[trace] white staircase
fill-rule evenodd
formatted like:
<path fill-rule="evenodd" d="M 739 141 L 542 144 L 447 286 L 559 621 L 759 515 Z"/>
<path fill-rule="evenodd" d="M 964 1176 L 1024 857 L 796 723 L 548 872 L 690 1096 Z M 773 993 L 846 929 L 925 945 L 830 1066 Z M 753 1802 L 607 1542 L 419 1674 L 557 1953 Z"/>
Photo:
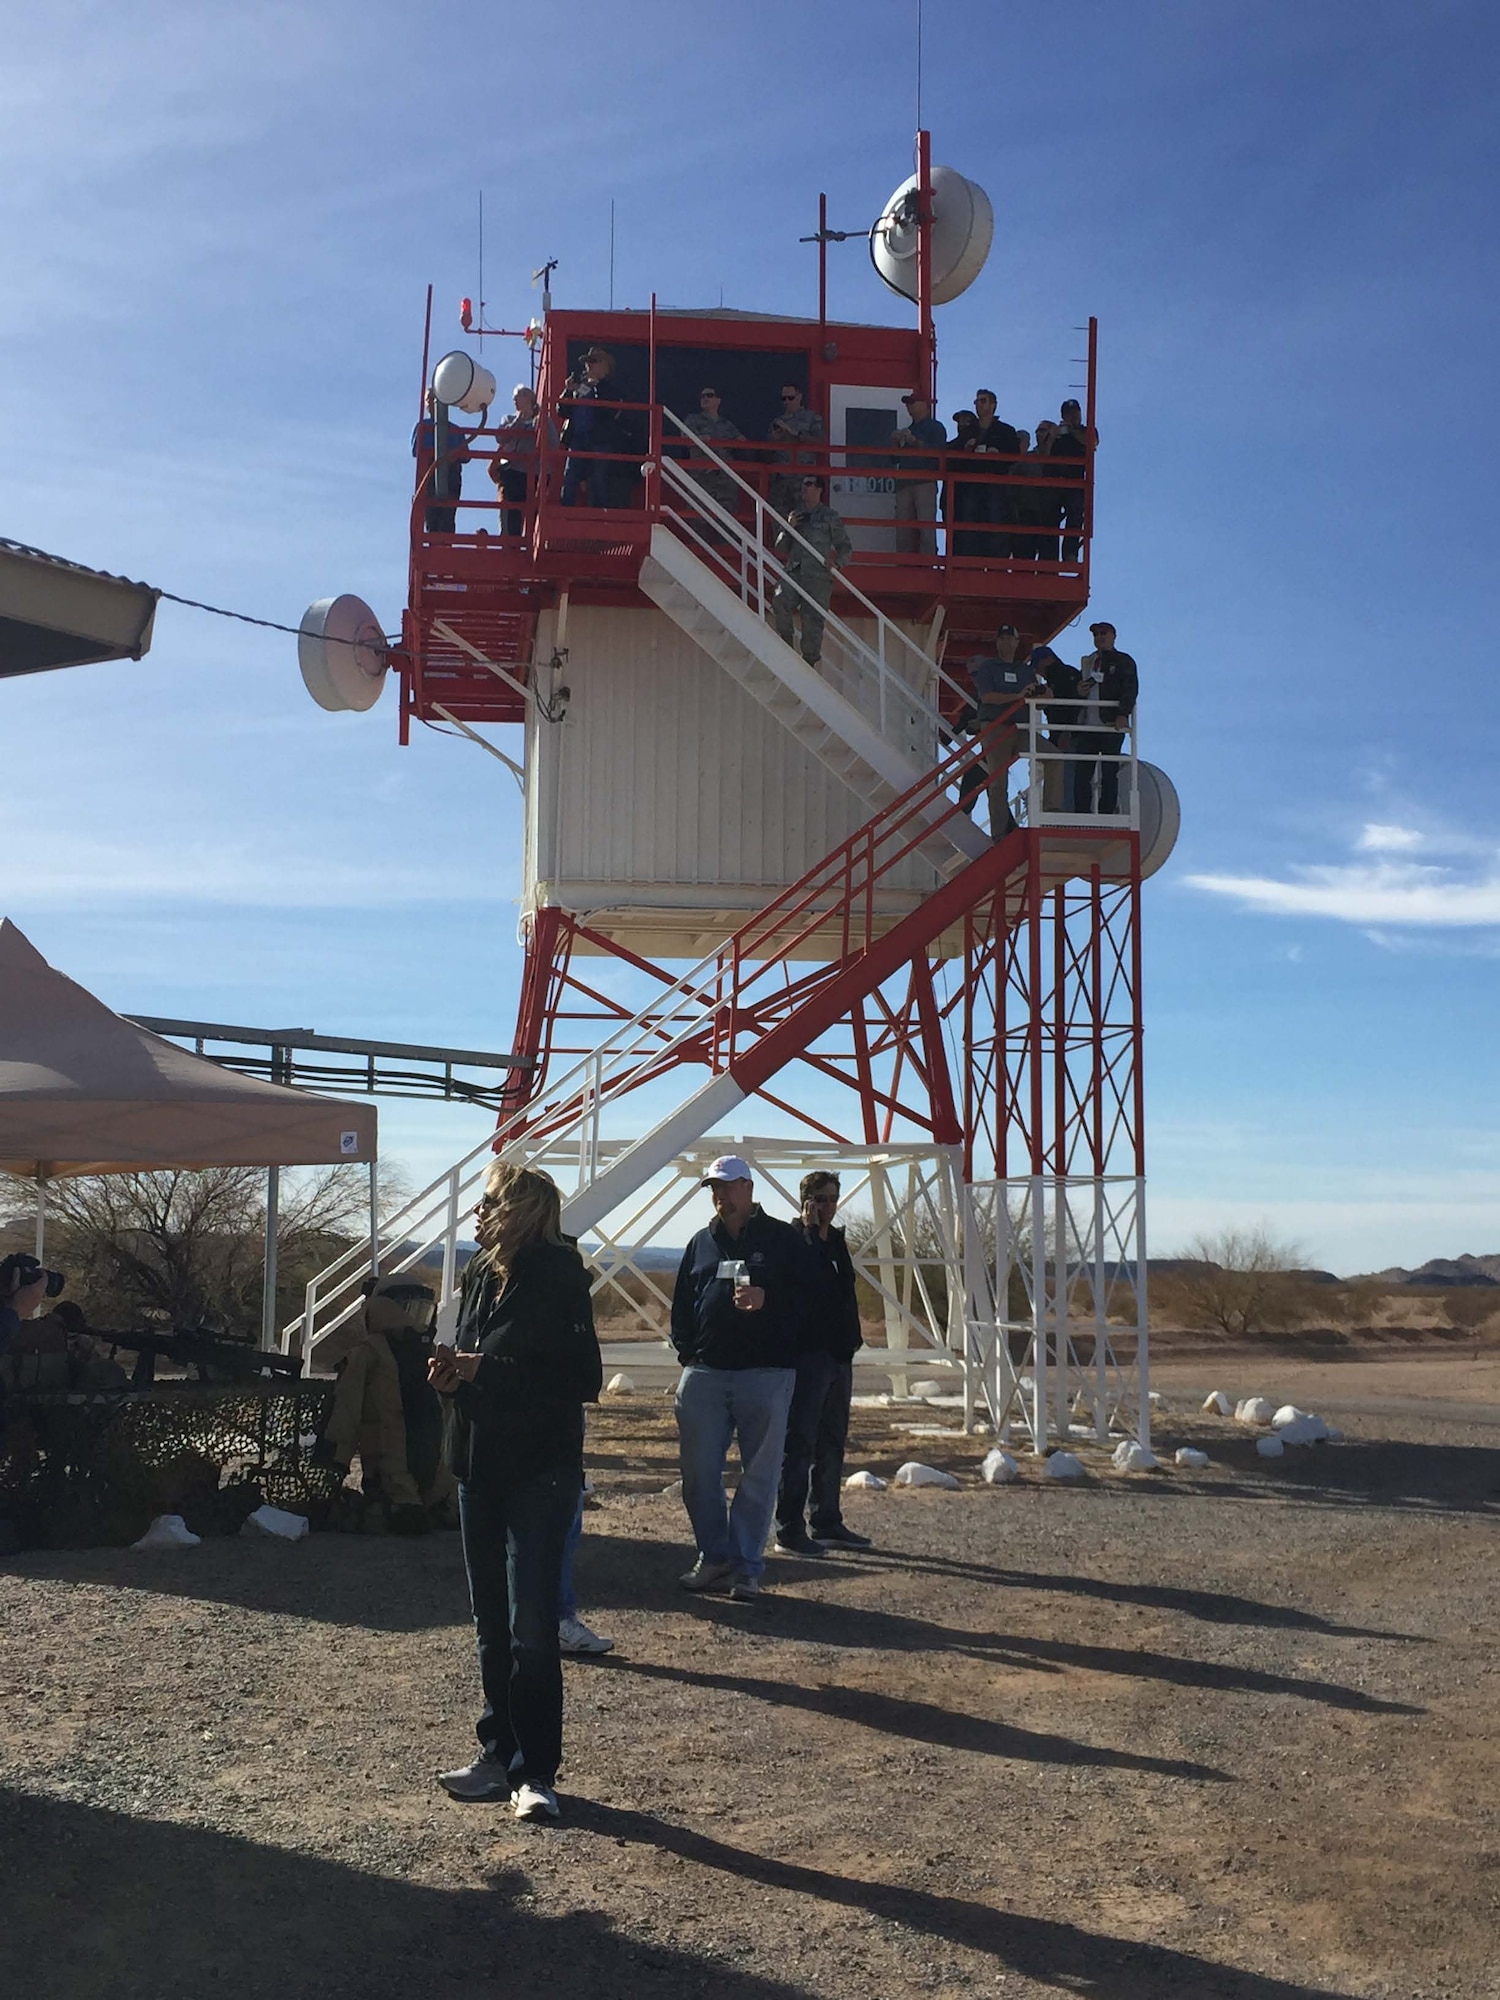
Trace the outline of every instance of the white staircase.
<path fill-rule="evenodd" d="M 639 578 L 641 590 L 874 813 L 929 775 L 937 761 L 944 724 L 934 698 L 945 683 L 962 702 L 968 698 L 908 636 L 860 593 L 852 592 L 870 621 L 872 644 L 831 612 L 825 614 L 822 661 L 815 669 L 766 622 L 778 587 L 800 588 L 765 546 L 773 530 L 795 534 L 711 447 L 694 438 L 692 446 L 732 480 L 750 502 L 751 526 L 745 526 L 670 458 L 659 460 L 664 521 L 655 524 Z M 945 819 L 936 851 L 976 858 L 988 841 L 963 815 L 945 816 L 939 799 L 930 816 Z"/>

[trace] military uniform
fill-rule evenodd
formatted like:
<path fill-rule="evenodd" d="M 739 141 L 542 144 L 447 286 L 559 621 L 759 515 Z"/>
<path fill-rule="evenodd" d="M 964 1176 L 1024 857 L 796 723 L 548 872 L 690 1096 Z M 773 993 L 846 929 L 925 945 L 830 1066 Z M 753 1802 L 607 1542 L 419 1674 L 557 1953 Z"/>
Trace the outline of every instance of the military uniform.
<path fill-rule="evenodd" d="M 786 582 L 779 585 L 772 605 L 777 631 L 787 644 L 794 644 L 793 617 L 800 610 L 802 623 L 801 652 L 810 665 L 820 658 L 825 614 L 831 598 L 835 563 L 847 562 L 853 547 L 841 515 L 822 502 L 811 509 L 795 509 L 790 518 L 799 540 L 788 530 L 779 531 L 774 549 L 788 574 L 801 588 L 796 590 Z M 810 543 L 813 554 L 801 544 Z"/>
<path fill-rule="evenodd" d="M 784 412 L 774 420 L 767 434 L 772 443 L 787 438 L 822 443 L 825 434 L 822 417 L 805 406 L 798 410 Z M 785 516 L 800 503 L 800 477 L 782 473 L 773 473 L 769 483 L 768 498 L 772 509 Z M 781 452 L 770 461 L 774 465 L 795 464 L 801 466 L 817 465 L 818 453 Z"/>
<path fill-rule="evenodd" d="M 683 428 L 717 448 L 727 443 L 744 440 L 744 435 L 734 423 L 721 415 L 716 417 L 707 416 L 700 411 L 682 419 Z M 735 505 L 736 489 L 729 476 L 712 466 L 691 475 L 707 494 L 732 511 Z M 719 456 L 729 456 L 720 449 Z"/>

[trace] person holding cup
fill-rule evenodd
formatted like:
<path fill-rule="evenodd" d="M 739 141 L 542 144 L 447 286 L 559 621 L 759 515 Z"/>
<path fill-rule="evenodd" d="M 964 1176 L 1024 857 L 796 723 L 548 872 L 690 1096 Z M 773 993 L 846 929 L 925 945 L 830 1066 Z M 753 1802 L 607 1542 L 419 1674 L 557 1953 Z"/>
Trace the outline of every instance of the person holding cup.
<path fill-rule="evenodd" d="M 671 1315 L 671 1339 L 683 1369 L 675 1397 L 684 1503 L 697 1543 L 697 1561 L 679 1580 L 688 1591 L 725 1590 L 740 1602 L 757 1598 L 777 1494 L 809 1279 L 805 1249 L 792 1225 L 767 1216 L 755 1202 L 751 1168 L 740 1156 L 722 1156 L 710 1164 L 701 1184 L 710 1190 L 715 1219 L 687 1245 L 675 1284 Z M 731 1441 L 737 1442 L 741 1473 L 732 1504 L 727 1501 L 722 1478 Z"/>

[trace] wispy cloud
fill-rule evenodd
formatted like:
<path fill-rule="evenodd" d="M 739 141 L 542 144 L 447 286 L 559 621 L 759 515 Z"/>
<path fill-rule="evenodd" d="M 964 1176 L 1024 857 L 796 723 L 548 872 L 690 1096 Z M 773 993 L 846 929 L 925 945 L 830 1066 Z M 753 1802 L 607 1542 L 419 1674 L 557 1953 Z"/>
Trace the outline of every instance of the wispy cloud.
<path fill-rule="evenodd" d="M 1204 873 L 1187 876 L 1188 886 L 1236 901 L 1243 909 L 1262 914 L 1330 919 L 1364 928 L 1378 943 L 1387 941 L 1375 934 L 1389 928 L 1466 928 L 1500 926 L 1500 847 L 1457 832 L 1374 822 L 1363 825 L 1351 843 L 1358 858 L 1344 863 L 1295 865 L 1284 878 L 1260 875 Z"/>

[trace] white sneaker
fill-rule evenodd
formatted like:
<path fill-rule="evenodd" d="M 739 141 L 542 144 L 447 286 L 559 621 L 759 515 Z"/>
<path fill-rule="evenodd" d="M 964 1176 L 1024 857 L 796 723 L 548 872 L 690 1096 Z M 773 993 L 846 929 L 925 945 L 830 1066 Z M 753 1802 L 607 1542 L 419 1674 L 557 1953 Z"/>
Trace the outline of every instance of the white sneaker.
<path fill-rule="evenodd" d="M 514 1795 L 513 1806 L 514 1817 L 518 1820 L 525 1821 L 547 1820 L 556 1821 L 560 1818 L 560 1807 L 555 1793 L 550 1789 L 523 1782 Z"/>
<path fill-rule="evenodd" d="M 572 1655 L 603 1655 L 614 1649 L 614 1641 L 595 1632 L 578 1616 L 558 1621 L 559 1645 L 562 1653 Z"/>

